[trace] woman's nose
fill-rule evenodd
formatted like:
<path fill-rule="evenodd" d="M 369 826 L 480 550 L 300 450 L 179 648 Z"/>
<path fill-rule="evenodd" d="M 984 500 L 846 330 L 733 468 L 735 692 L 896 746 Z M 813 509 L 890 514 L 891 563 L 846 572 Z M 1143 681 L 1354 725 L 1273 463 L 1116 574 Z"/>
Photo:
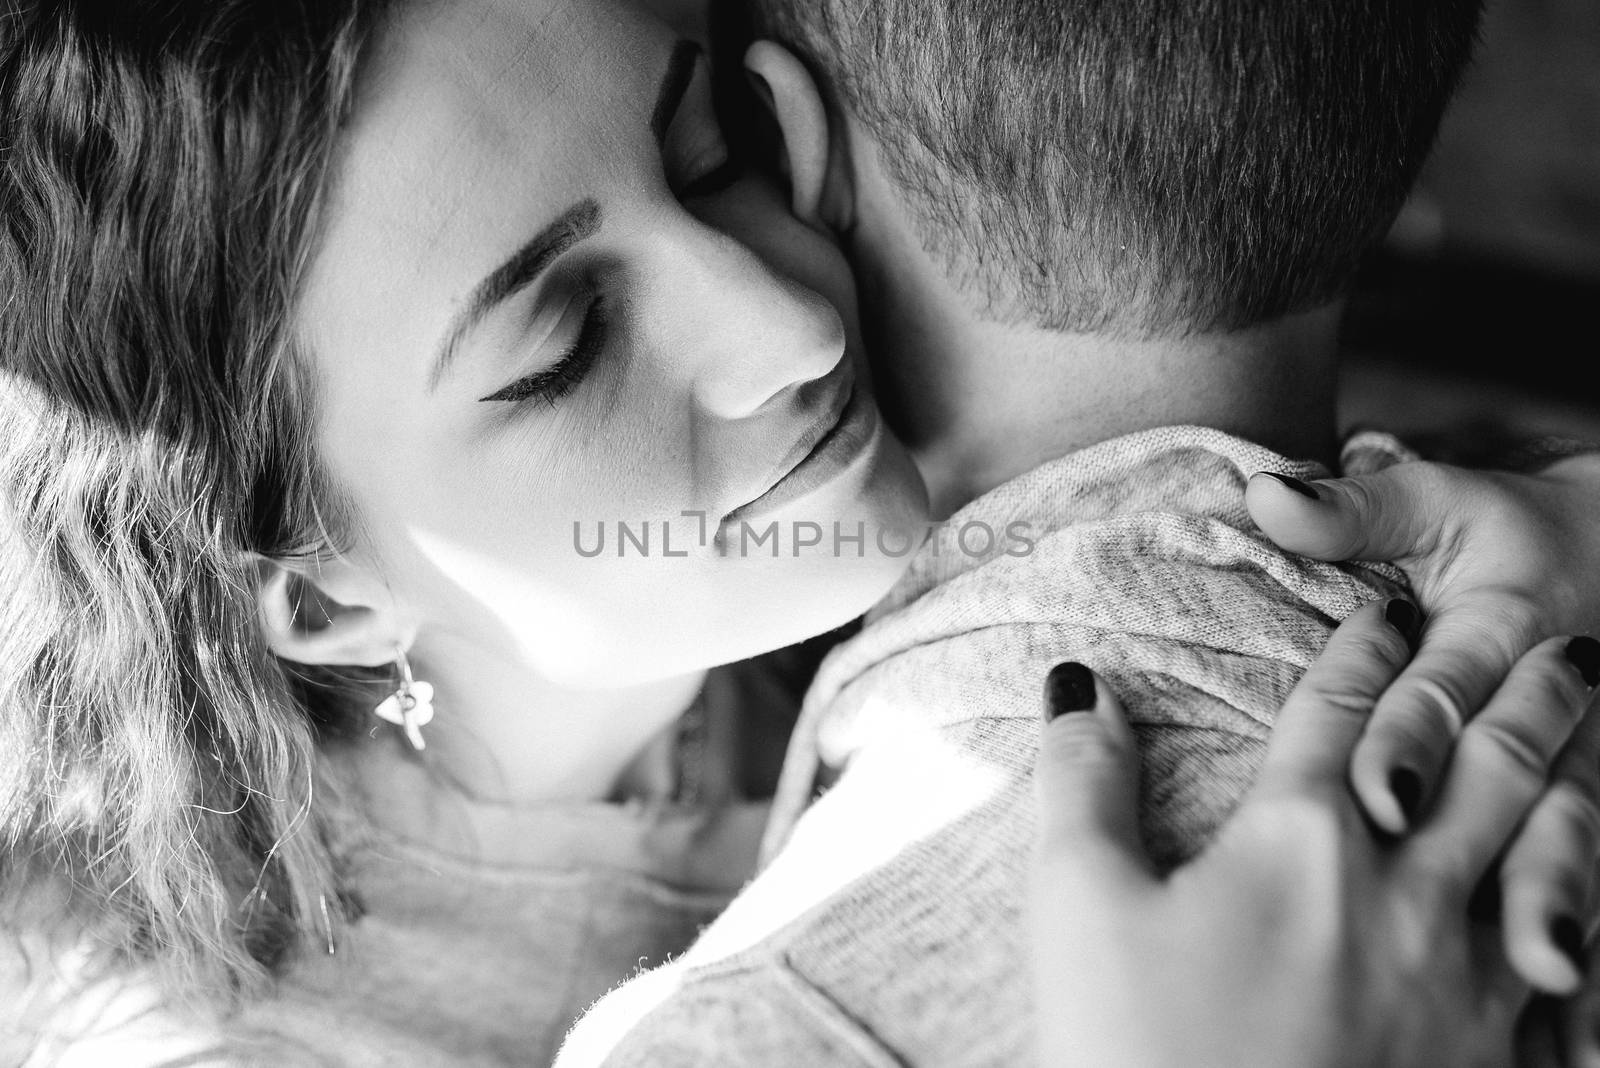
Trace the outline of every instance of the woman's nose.
<path fill-rule="evenodd" d="M 684 303 L 679 342 L 696 363 L 692 370 L 696 400 L 708 411 L 727 419 L 747 418 L 798 385 L 828 375 L 846 355 L 846 330 L 837 309 L 818 293 L 778 273 L 740 243 L 721 234 L 710 234 L 703 248 L 680 277 L 679 297 Z"/>

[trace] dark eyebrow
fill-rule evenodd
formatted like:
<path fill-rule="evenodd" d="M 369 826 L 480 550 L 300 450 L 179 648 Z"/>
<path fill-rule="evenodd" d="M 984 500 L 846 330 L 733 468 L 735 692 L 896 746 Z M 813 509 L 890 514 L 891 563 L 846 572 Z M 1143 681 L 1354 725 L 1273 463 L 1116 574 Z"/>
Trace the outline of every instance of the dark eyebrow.
<path fill-rule="evenodd" d="M 651 129 L 659 148 L 663 146 L 667 131 L 693 79 L 701 51 L 700 47 L 692 41 L 684 39 L 678 41 L 673 48 L 660 87 L 651 120 Z"/>
<path fill-rule="evenodd" d="M 477 285 L 468 298 L 465 307 L 456 317 L 439 351 L 429 381 L 429 390 L 435 389 L 449 369 L 465 336 L 497 305 L 533 283 L 554 260 L 573 245 L 592 236 L 599 231 L 602 219 L 601 207 L 593 198 L 586 198 L 567 209 L 542 231 L 522 246 Z"/>

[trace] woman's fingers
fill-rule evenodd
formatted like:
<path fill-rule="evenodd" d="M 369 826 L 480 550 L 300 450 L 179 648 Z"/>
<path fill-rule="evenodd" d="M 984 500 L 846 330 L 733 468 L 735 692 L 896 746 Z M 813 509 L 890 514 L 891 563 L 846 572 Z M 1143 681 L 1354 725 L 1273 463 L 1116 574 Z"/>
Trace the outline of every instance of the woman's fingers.
<path fill-rule="evenodd" d="M 1535 642 L 1532 630 L 1516 625 L 1493 591 L 1456 600 L 1430 618 L 1413 661 L 1378 702 L 1369 725 L 1351 760 L 1351 784 L 1373 821 L 1396 835 L 1411 827 L 1436 790 L 1461 730 L 1486 702 L 1520 656 Z"/>
<path fill-rule="evenodd" d="M 1531 985 L 1550 994 L 1567 995 L 1578 990 L 1586 965 L 1583 945 L 1594 918 L 1591 913 L 1595 892 L 1596 860 L 1600 858 L 1600 713 L 1591 708 L 1558 758 L 1550 786 L 1540 797 L 1500 866 L 1505 948 L 1518 973 Z"/>
<path fill-rule="evenodd" d="M 1408 851 L 1417 862 L 1453 881 L 1463 893 L 1469 893 L 1510 840 L 1512 834 L 1545 789 L 1556 757 L 1563 750 L 1590 702 L 1594 674 L 1600 671 L 1600 645 L 1585 637 L 1544 641 L 1520 659 L 1482 712 L 1462 731 L 1433 810 L 1409 838 Z"/>
<path fill-rule="evenodd" d="M 1041 870 L 1056 893 L 1069 894 L 1080 888 L 1062 882 L 1089 882 L 1112 888 L 1149 880 L 1151 868 L 1138 830 L 1139 765 L 1136 740 L 1115 694 L 1084 665 L 1068 661 L 1054 667 L 1045 681 L 1045 718 L 1036 768 L 1040 826 L 1039 845 L 1044 863 Z M 1052 858 L 1064 858 L 1068 863 L 1050 864 Z"/>
<path fill-rule="evenodd" d="M 1349 756 L 1364 728 L 1376 701 L 1407 661 L 1418 618 L 1416 606 L 1402 599 L 1370 603 L 1357 610 L 1336 629 L 1322 655 L 1311 665 L 1279 713 L 1256 789 L 1264 792 L 1304 792 L 1308 787 L 1345 794 Z"/>
<path fill-rule="evenodd" d="M 1253 518 L 1279 546 L 1318 559 L 1392 560 L 1405 566 L 1432 615 L 1414 660 L 1379 701 L 1351 760 L 1351 784 L 1372 821 L 1393 835 L 1405 832 L 1434 791 L 1462 725 L 1485 703 L 1516 660 L 1541 637 L 1534 607 L 1495 584 L 1500 575 L 1489 574 L 1455 592 L 1446 577 L 1454 572 L 1472 522 L 1484 523 L 1482 486 L 1465 472 L 1433 464 L 1408 462 L 1370 475 L 1302 483 L 1263 473 L 1252 478 L 1245 497 Z"/>
<path fill-rule="evenodd" d="M 1433 552 L 1454 527 L 1461 494 L 1433 465 L 1404 463 L 1367 476 L 1322 479 L 1308 482 L 1269 472 L 1256 473 L 1247 484 L 1246 504 L 1253 520 L 1281 548 L 1317 559 L 1397 561 Z"/>

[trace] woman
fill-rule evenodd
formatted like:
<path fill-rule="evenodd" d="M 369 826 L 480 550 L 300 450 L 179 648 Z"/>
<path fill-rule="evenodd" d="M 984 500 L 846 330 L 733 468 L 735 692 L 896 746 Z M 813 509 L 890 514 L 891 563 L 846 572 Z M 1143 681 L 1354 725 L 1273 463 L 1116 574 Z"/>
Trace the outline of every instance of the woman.
<path fill-rule="evenodd" d="M 5 887 L 28 993 L 22 1020 L 34 1055 L 355 1060 L 535 1061 L 550 1053 L 572 1015 L 634 966 L 679 950 L 749 872 L 760 823 L 760 737 L 740 737 L 733 718 L 760 708 L 747 673 L 705 671 L 827 630 L 857 615 L 895 579 L 904 553 L 869 536 L 859 554 L 789 541 L 752 552 L 732 532 L 812 520 L 888 530 L 915 526 L 925 506 L 914 470 L 879 426 L 859 372 L 849 273 L 832 242 L 790 218 L 776 189 L 731 167 L 714 118 L 705 61 L 662 22 L 628 4 L 227 3 L 39 5 L 10 12 L 3 31 L 5 262 L 3 332 L 4 621 L 0 627 Z M 223 1026 L 182 1007 L 220 999 L 245 1006 Z"/>
<path fill-rule="evenodd" d="M 616 4 L 573 8 L 540 63 L 520 55 L 532 17 L 522 5 L 229 4 L 29 8 L 6 31 L 8 290 L 30 294 L 6 310 L 6 572 L 16 598 L 4 635 L 9 854 L 74 887 L 67 904 L 98 944 L 152 961 L 167 991 L 249 990 L 296 940 L 336 962 L 304 973 L 307 1004 L 346 992 L 357 952 L 397 1047 L 408 1023 L 452 1056 L 482 1054 L 503 1030 L 523 1053 L 550 1050 L 569 1018 L 637 964 L 680 948 L 750 871 L 761 811 L 738 805 L 725 706 L 703 701 L 705 724 L 678 730 L 710 667 L 790 644 L 855 617 L 895 579 L 901 560 L 881 552 L 737 554 L 718 537 L 719 518 L 908 524 L 921 518 L 922 489 L 904 453 L 884 434 L 853 362 L 849 275 L 831 243 L 786 216 L 775 190 L 734 174 L 715 122 L 705 58 L 647 13 Z M 341 948 L 340 913 L 364 904 L 385 915 L 438 916 L 387 945 L 376 922 L 355 948 Z M 425 1014 L 468 969 L 521 1010 L 489 1000 Z M 432 961 L 428 989 L 383 989 L 434 948 L 461 962 Z M 597 524 L 656 537 L 584 557 Z M 372 709 L 418 701 L 425 681 L 437 696 L 391 728 Z M 709 224 L 756 232 L 765 261 Z M 669 803 L 692 773 L 697 805 Z M 370 833 L 336 825 L 346 811 L 376 825 Z"/>

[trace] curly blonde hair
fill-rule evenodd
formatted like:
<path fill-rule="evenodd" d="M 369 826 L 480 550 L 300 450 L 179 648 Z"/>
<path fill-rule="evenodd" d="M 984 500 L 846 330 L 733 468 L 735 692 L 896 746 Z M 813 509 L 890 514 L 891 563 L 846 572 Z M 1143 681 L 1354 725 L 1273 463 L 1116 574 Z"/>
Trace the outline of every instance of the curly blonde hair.
<path fill-rule="evenodd" d="M 0 23 L 0 597 L 0 902 L 24 902 L 46 887 L 71 887 L 61 911 L 86 919 L 109 964 L 151 966 L 176 995 L 196 1000 L 250 990 L 305 936 L 338 919 L 335 866 L 320 830 L 317 743 L 339 720 L 332 692 L 269 654 L 253 594 L 260 559 L 304 559 L 330 550 L 348 523 L 309 446 L 316 411 L 289 327 L 293 299 L 312 250 L 340 123 L 349 106 L 360 50 L 380 6 L 375 0 L 77 0 L 6 4 Z"/>

